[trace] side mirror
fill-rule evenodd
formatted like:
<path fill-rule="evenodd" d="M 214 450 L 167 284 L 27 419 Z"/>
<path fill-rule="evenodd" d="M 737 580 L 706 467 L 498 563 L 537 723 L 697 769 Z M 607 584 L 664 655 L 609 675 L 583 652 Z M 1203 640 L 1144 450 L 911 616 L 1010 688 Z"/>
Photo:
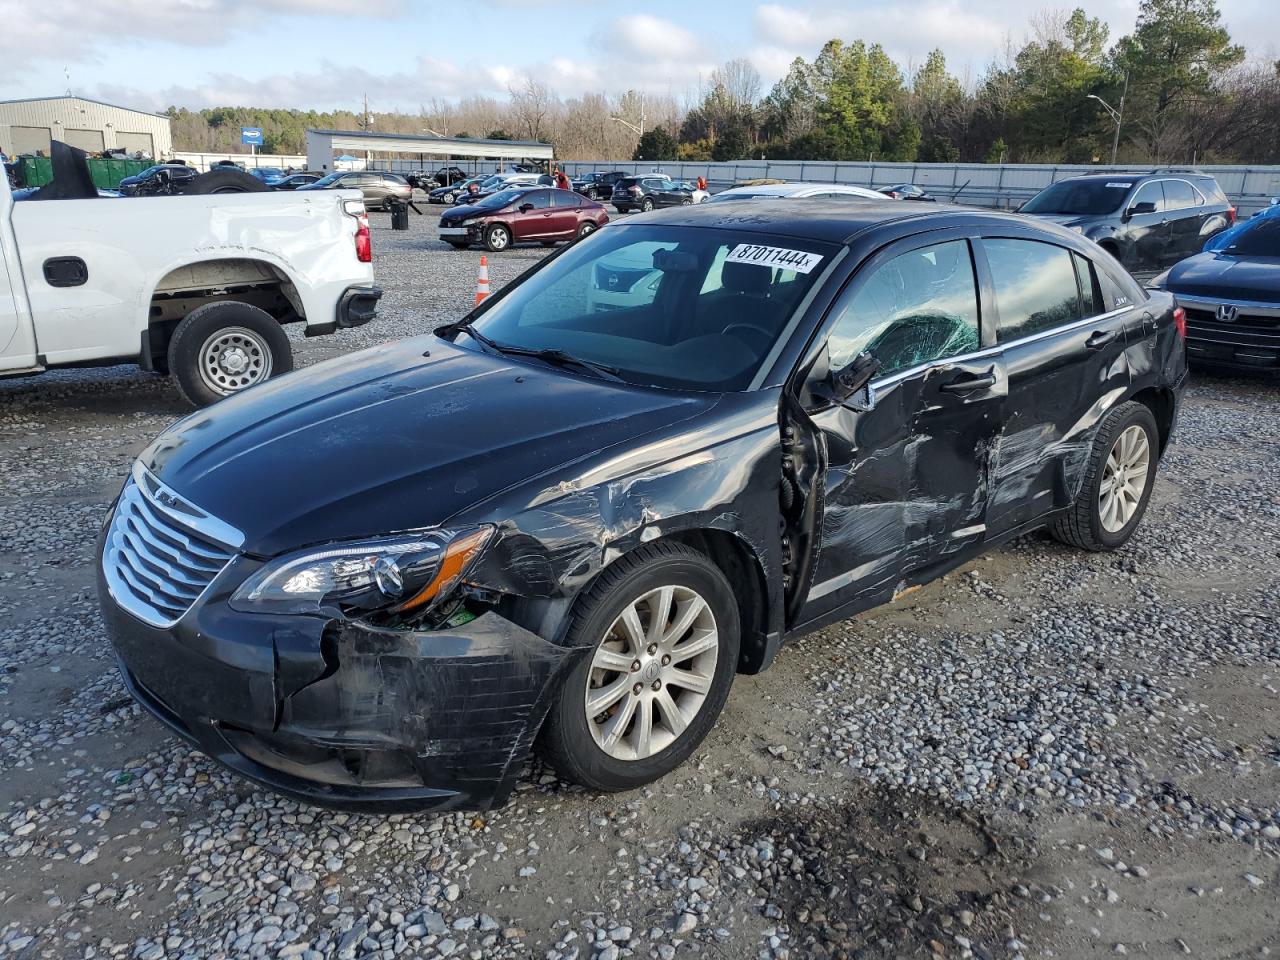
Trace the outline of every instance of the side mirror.
<path fill-rule="evenodd" d="M 830 373 L 830 388 L 833 400 L 842 403 L 849 402 L 858 409 L 871 409 L 874 399 L 868 385 L 872 379 L 881 368 L 881 362 L 867 352 L 863 352 L 842 368 Z"/>
<path fill-rule="evenodd" d="M 523 203 L 518 207 L 518 211 L 522 213 L 527 213 L 535 208 L 532 203 Z"/>
<path fill-rule="evenodd" d="M 1156 206 L 1154 202 L 1145 202 L 1137 203 L 1130 207 L 1126 213 L 1126 219 L 1136 215 L 1142 215 L 1156 213 Z"/>

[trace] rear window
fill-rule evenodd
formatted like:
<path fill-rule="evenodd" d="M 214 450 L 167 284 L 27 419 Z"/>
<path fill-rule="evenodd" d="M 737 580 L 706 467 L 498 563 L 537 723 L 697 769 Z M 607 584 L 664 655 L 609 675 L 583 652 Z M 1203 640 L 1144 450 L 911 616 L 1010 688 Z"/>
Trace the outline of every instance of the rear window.
<path fill-rule="evenodd" d="M 627 178 L 621 178 L 616 181 L 615 187 L 625 189 L 640 183 L 640 179 L 629 177 Z"/>
<path fill-rule="evenodd" d="M 1195 180 L 1195 185 L 1205 196 L 1211 203 L 1222 204 L 1229 204 L 1229 201 L 1225 193 L 1215 179 L 1210 177 Z"/>
<path fill-rule="evenodd" d="M 1280 217 L 1257 218 L 1243 224 L 1227 246 L 1223 247 L 1220 252 L 1230 255 L 1280 257 Z"/>
<path fill-rule="evenodd" d="M 1080 181 L 1067 180 L 1051 185 L 1040 192 L 1021 208 L 1022 212 L 1034 214 L 1103 215 L 1117 211 L 1135 183 L 1134 178 L 1121 176 L 1113 179 Z"/>

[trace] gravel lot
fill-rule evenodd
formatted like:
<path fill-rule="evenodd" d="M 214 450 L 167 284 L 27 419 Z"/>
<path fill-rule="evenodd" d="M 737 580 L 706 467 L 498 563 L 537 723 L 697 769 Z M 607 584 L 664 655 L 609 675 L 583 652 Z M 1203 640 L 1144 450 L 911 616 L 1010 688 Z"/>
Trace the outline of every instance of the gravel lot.
<path fill-rule="evenodd" d="M 1088 556 L 1032 535 L 896 602 L 797 642 L 765 676 L 739 678 L 719 727 L 685 767 L 651 789 L 615 797 L 580 792 L 535 763 L 508 808 L 484 815 L 349 816 L 288 803 L 226 775 L 134 707 L 116 677 L 95 604 L 92 545 L 103 514 L 137 452 L 184 409 L 169 382 L 123 366 L 0 382 L 0 665 L 0 956 L 63 958 L 420 957 L 520 958 L 1089 957 L 1108 955 L 1259 957 L 1280 949 L 1280 384 L 1198 377 L 1143 527 L 1123 552 Z M 412 217 L 409 234 L 392 234 L 385 214 L 373 215 L 378 279 L 387 292 L 379 318 L 365 329 L 297 344 L 302 363 L 424 330 L 469 308 L 479 252 L 454 252 L 434 239 L 434 217 Z M 538 246 L 489 257 L 498 287 L 546 252 Z"/>

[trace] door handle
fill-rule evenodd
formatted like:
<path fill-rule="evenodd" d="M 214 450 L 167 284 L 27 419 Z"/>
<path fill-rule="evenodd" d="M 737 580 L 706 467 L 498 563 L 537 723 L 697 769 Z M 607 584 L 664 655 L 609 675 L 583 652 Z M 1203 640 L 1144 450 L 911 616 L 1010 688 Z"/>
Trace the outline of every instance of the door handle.
<path fill-rule="evenodd" d="M 1089 336 L 1085 344 L 1088 349 L 1096 350 L 1106 346 L 1114 342 L 1118 337 L 1118 331 L 1113 330 L 1098 331 Z"/>
<path fill-rule="evenodd" d="M 80 257 L 57 257 L 48 259 L 43 263 L 43 272 L 46 282 L 53 287 L 73 287 L 85 284 L 88 278 L 87 265 Z"/>
<path fill-rule="evenodd" d="M 966 393 L 988 388 L 995 386 L 996 378 L 993 372 L 987 374 L 954 380 L 940 386 L 940 390 L 951 393 Z"/>

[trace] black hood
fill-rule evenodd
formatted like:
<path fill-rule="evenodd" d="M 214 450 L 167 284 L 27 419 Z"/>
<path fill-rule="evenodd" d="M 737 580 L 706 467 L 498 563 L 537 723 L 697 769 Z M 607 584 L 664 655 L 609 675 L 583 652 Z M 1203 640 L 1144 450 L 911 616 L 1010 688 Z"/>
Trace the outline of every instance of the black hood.
<path fill-rule="evenodd" d="M 1249 300 L 1270 303 L 1280 303 L 1280 257 L 1241 257 L 1219 252 L 1203 252 L 1180 262 L 1170 269 L 1164 286 L 1175 294 L 1234 300 Z"/>
<path fill-rule="evenodd" d="M 680 394 L 582 377 L 552 368 L 463 349 L 434 336 L 424 336 L 340 357 L 253 388 L 179 421 L 149 446 L 140 459 L 166 484 L 208 512 L 246 533 L 245 551 L 267 557 L 313 543 L 377 535 L 439 524 L 459 511 L 571 461 L 689 418 L 715 405 L 715 395 Z"/>

